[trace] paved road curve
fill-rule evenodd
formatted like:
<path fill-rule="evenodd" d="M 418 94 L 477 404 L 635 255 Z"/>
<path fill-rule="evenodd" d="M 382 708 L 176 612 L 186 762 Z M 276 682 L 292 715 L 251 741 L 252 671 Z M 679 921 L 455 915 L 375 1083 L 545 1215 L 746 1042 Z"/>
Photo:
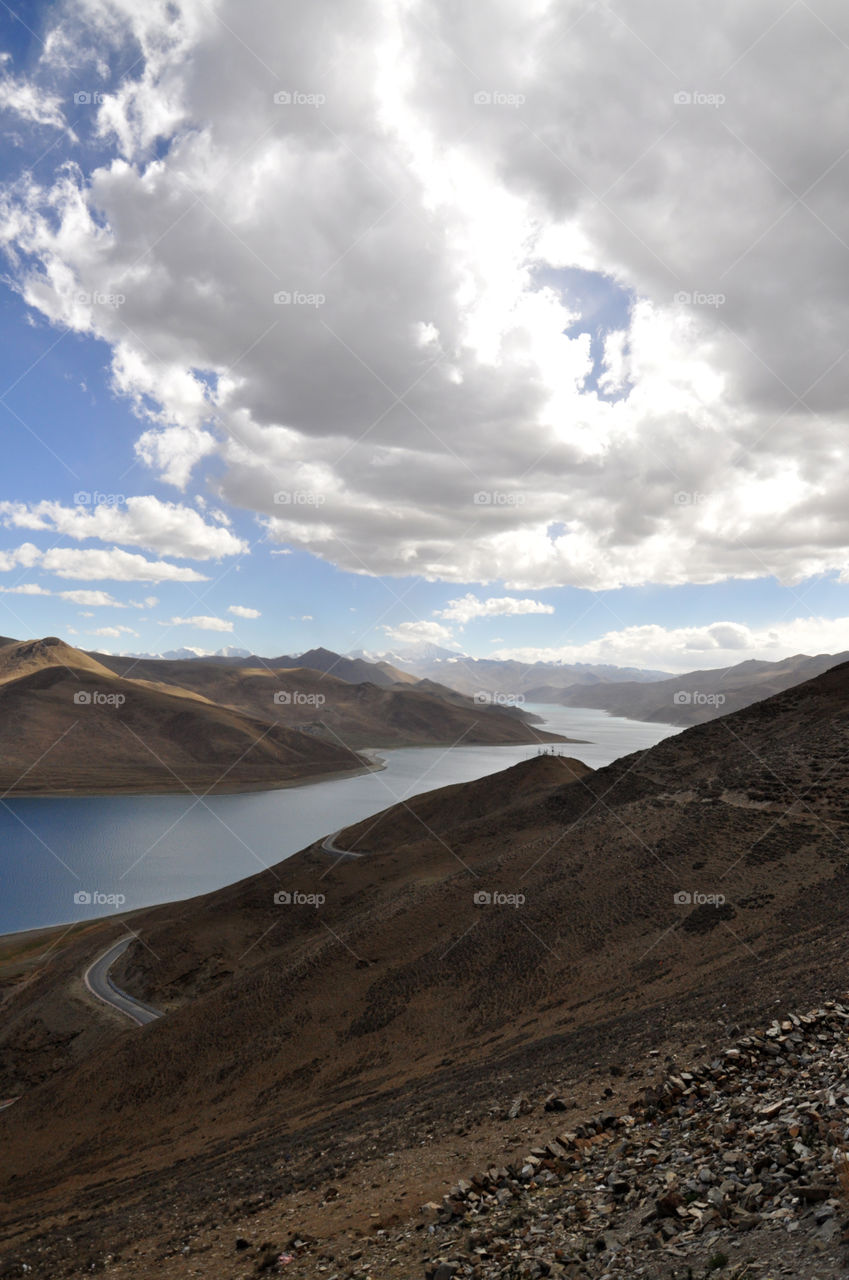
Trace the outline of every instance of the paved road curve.
<path fill-rule="evenodd" d="M 128 1016 L 139 1025 L 151 1022 L 163 1016 L 161 1012 L 132 997 L 118 988 L 109 977 L 109 970 L 133 939 L 128 937 L 113 945 L 89 966 L 84 975 L 84 982 L 89 991 L 98 999 Z"/>
<path fill-rule="evenodd" d="M 328 836 L 322 842 L 321 849 L 330 854 L 340 857 L 361 858 L 362 854 L 354 851 L 346 850 L 336 847 L 335 840 L 340 833 L 341 829 Z"/>

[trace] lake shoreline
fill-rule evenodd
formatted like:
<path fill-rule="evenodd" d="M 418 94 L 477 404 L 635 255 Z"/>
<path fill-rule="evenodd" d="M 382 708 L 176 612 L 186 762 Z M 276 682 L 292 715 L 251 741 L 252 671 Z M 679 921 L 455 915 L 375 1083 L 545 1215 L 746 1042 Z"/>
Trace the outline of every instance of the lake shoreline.
<path fill-rule="evenodd" d="M 225 781 L 194 790 L 186 783 L 175 777 L 171 786 L 119 785 L 112 787 L 56 787 L 49 790 L 18 789 L 14 787 L 4 791 L 0 783 L 0 791 L 6 799 L 62 800 L 85 798 L 129 796 L 138 798 L 182 795 L 198 798 L 280 791 L 358 777 L 381 771 L 388 766 L 381 752 L 399 750 L 449 750 L 459 747 L 479 748 L 558 747 L 562 745 L 593 745 L 591 740 L 551 736 L 544 743 L 535 738 L 523 743 L 477 743 L 435 742 L 425 743 L 400 741 L 386 746 L 357 748 L 354 754 L 372 761 L 367 765 L 277 781 L 258 779 L 254 781 L 229 782 Z"/>
<path fill-rule="evenodd" d="M 649 747 L 680 728 L 631 722 L 598 711 L 534 704 L 549 731 L 542 742 L 534 733 L 522 744 L 473 744 L 449 742 L 439 746 L 379 747 L 359 748 L 362 768 L 287 782 L 278 787 L 240 785 L 210 793 L 182 791 L 9 796 L 0 817 L 0 875 L 6 889 L 0 907 L 0 938 L 26 933 L 31 952 L 46 950 L 70 925 L 99 919 L 105 928 L 139 910 L 200 896 L 281 863 L 300 850 L 414 796 L 495 774 L 542 753 L 576 757 L 592 768 L 603 767 L 615 759 Z M 37 932 L 57 929 L 41 946 Z M 73 902 L 77 890 L 84 893 L 80 906 Z"/>
<path fill-rule="evenodd" d="M 151 789 L 146 787 L 119 786 L 109 789 L 99 787 L 95 789 L 81 788 L 53 789 L 48 792 L 39 791 L 13 790 L 3 793 L 6 799 L 66 800 L 77 798 L 109 798 L 123 796 L 142 798 L 170 797 L 182 795 L 202 799 L 208 796 L 234 795 L 269 792 L 298 788 L 338 780 L 346 780 L 381 771 L 387 767 L 387 761 L 378 754 L 378 749 L 364 748 L 355 753 L 363 757 L 371 757 L 371 763 L 348 770 L 337 770 L 305 777 L 271 782 L 263 780 L 215 784 L 207 789 L 199 788 L 197 792 L 176 779 L 172 787 Z"/>

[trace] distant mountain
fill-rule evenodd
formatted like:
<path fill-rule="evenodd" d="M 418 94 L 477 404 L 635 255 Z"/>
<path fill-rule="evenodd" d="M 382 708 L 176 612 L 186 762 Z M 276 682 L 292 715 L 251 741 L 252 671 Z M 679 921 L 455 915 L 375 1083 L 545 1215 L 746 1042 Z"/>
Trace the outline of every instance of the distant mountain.
<path fill-rule="evenodd" d="M 376 652 L 361 649 L 352 651 L 348 656 L 363 659 L 371 662 L 384 661 L 400 667 L 422 664 L 443 660 L 466 658 L 461 649 L 453 650 L 428 642 L 423 642 L 418 644 L 406 645 L 400 649 Z"/>
<path fill-rule="evenodd" d="M 121 674 L 133 675 L 139 663 L 170 661 L 239 666 L 250 668 L 273 670 L 289 668 L 309 668 L 351 683 L 370 681 L 378 685 L 388 687 L 397 683 L 416 684 L 416 677 L 385 662 L 373 662 L 345 657 L 325 648 L 316 648 L 297 655 L 282 655 L 275 657 L 262 657 L 241 649 L 227 648 L 208 655 L 201 650 L 181 649 L 158 655 L 144 653 L 115 655 L 95 653 L 98 660 L 111 669 Z M 181 683 L 183 677 L 178 673 L 175 683 Z"/>
<path fill-rule="evenodd" d="M 387 686 L 396 683 L 415 683 L 415 678 L 403 670 L 397 669 L 386 661 L 369 661 L 347 657 L 325 648 L 319 647 L 292 657 L 286 656 L 267 660 L 269 667 L 304 667 L 323 672 L 352 683 L 368 681 Z"/>
<path fill-rule="evenodd" d="M 268 721 L 272 720 L 339 746 L 343 743 L 354 750 L 366 746 L 449 745 L 461 740 L 465 745 L 546 742 L 562 742 L 567 740 L 533 727 L 535 718 L 514 707 L 478 703 L 450 688 L 404 676 L 405 683 L 396 683 L 373 664 L 352 662 L 325 651 L 312 651 L 307 657 L 345 672 L 345 678 L 314 666 L 290 665 L 298 660 L 264 660 L 260 666 L 257 660 L 143 660 L 101 656 L 103 665 L 131 682 L 162 690 L 170 689 Z M 353 682 L 360 669 L 372 677 Z"/>
<path fill-rule="evenodd" d="M 250 656 L 250 651 L 245 649 L 227 646 L 214 652 L 192 647 L 182 647 L 157 653 L 147 652 L 126 652 L 118 656 L 137 659 L 189 660 L 200 659 L 220 658 L 229 659 Z"/>
<path fill-rule="evenodd" d="M 648 683 L 668 679 L 670 672 L 602 664 L 543 662 L 529 664 L 514 660 L 476 659 L 464 654 L 433 645 L 424 645 L 413 648 L 377 654 L 360 650 L 354 656 L 373 661 L 379 658 L 422 679 L 432 680 L 472 696 L 478 693 L 521 695 L 528 701 L 554 700 L 537 696 L 540 689 L 561 689 L 576 685 L 591 685 L 625 681 Z"/>
<path fill-rule="evenodd" d="M 164 682 L 125 679 L 91 656 L 54 637 L 0 646 L 0 787 L 4 794 L 51 794 L 80 791 L 111 792 L 181 791 L 219 789 L 270 788 L 305 778 L 361 768 L 365 762 L 343 743 L 325 741 L 279 723 L 270 711 L 262 718 L 234 707 L 218 705 L 198 693 Z"/>
<path fill-rule="evenodd" d="M 702 723 L 740 709 L 811 679 L 849 660 L 849 650 L 840 654 L 811 656 L 800 654 L 774 662 L 747 660 L 730 668 L 694 671 L 649 684 L 639 684 L 633 681 L 561 690 L 546 688 L 544 700 L 570 706 L 602 709 L 612 714 L 649 722 L 669 723 L 684 726 Z"/>

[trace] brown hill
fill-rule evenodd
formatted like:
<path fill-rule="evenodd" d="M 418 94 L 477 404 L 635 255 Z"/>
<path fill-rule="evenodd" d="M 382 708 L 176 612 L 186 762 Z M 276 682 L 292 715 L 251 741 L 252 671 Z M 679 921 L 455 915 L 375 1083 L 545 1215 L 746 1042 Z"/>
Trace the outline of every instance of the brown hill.
<path fill-rule="evenodd" d="M 568 757 L 541 755 L 533 760 L 467 783 L 455 784 L 414 797 L 400 805 L 395 805 L 338 833 L 335 839 L 336 846 L 352 851 L 371 854 L 397 851 L 429 834 L 438 840 L 449 833 L 472 830 L 475 824 L 504 816 L 506 822 L 517 805 L 529 806 L 558 787 L 587 777 L 593 770 L 580 761 Z"/>
<path fill-rule="evenodd" d="M 26 1035 L 94 948 L 80 942 L 9 1001 L 12 1030 L 3 1042 L 3 1092 L 24 1094 L 3 1118 L 5 1191 L 13 1233 L 45 1229 L 46 1214 L 57 1212 L 56 1233 L 69 1230 L 60 1210 L 82 1194 L 98 1221 L 153 1231 L 159 1204 L 176 1202 L 175 1151 L 183 1158 L 179 1182 L 192 1188 L 183 1214 L 222 1213 L 235 1186 L 278 1199 L 300 1187 L 327 1188 L 338 1168 L 367 1159 L 367 1151 L 410 1150 L 448 1134 L 455 1154 L 463 1133 L 513 1094 L 566 1078 L 586 1082 L 601 1063 L 638 1064 L 650 1047 L 696 1047 L 731 1023 L 763 1015 L 779 998 L 795 1006 L 845 984 L 845 920 L 849 905 L 849 786 L 843 765 L 849 732 L 849 666 L 590 773 L 565 759 L 539 757 L 485 781 L 398 806 L 369 831 L 364 823 L 338 837 L 370 853 L 338 861 L 314 848 L 217 894 L 135 914 L 145 942 L 132 945 L 115 971 L 120 984 L 169 1012 L 159 1023 L 100 1042 L 96 1056 L 46 1040 L 64 1066 L 35 1086 L 27 1079 Z M 395 1185 L 384 1170 L 385 1214 Z"/>
<path fill-rule="evenodd" d="M 418 684 L 381 686 L 371 681 L 356 683 L 309 667 L 266 668 L 226 662 L 141 660 L 121 662 L 128 678 L 147 681 L 161 688 L 174 687 L 191 691 L 209 701 L 298 729 L 338 745 L 344 743 L 351 748 L 426 745 L 540 743 L 566 742 L 561 736 L 531 727 L 537 719 L 498 705 L 481 705 L 455 691 L 435 685 L 423 688 Z"/>
<path fill-rule="evenodd" d="M 245 713 L 205 702 L 192 692 L 122 679 L 94 659 L 53 638 L 40 641 L 22 642 L 0 649 L 0 786 L 5 794 L 52 794 L 75 791 L 188 791 L 281 785 L 305 778 L 362 768 L 365 762 L 340 743 L 328 743 Z"/>
<path fill-rule="evenodd" d="M 26 676 L 46 668 L 65 666 L 68 671 L 85 672 L 98 676 L 105 680 L 111 680 L 114 674 L 92 655 L 73 648 L 57 637 L 47 637 L 28 641 L 11 641 L 0 644 L 0 683 Z"/>
<path fill-rule="evenodd" d="M 177 659 L 122 656 L 93 653 L 93 656 L 118 674 L 135 677 L 141 667 L 168 673 L 175 683 L 182 683 L 182 678 L 187 669 L 197 665 L 270 670 L 298 668 L 308 668 L 350 683 L 370 682 L 386 687 L 397 683 L 415 685 L 418 681 L 415 675 L 401 670 L 384 661 L 373 662 L 349 658 L 324 648 L 315 648 L 295 657 L 284 655 L 271 658 L 214 656 L 203 658 Z"/>
<path fill-rule="evenodd" d="M 567 688 L 539 687 L 528 692 L 528 700 L 601 709 L 613 714 L 644 721 L 689 726 L 723 716 L 809 680 L 849 660 L 849 651 L 835 655 L 823 654 L 812 657 L 801 654 L 774 662 L 748 660 L 723 670 L 711 669 L 690 672 L 648 684 L 631 681 Z"/>

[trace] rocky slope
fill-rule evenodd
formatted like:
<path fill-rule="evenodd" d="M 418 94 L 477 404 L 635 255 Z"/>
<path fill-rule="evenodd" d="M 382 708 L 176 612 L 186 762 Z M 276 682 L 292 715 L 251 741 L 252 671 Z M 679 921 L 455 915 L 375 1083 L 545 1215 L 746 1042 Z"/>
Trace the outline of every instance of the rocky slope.
<path fill-rule="evenodd" d="M 507 1165 L 478 1171 L 422 1210 L 435 1251 L 424 1273 L 428 1280 L 493 1280 L 497 1277 L 603 1277 L 607 1280 L 656 1275 L 752 1277 L 772 1268 L 811 1280 L 843 1275 L 849 1261 L 849 1008 L 831 1000 L 821 1007 L 775 1021 L 762 1032 L 744 1035 L 717 1056 L 686 1069 L 676 1065 L 637 1098 L 625 1114 L 603 1113 L 534 1147 Z M 569 1109 L 554 1093 L 544 1104 L 552 1112 Z"/>

